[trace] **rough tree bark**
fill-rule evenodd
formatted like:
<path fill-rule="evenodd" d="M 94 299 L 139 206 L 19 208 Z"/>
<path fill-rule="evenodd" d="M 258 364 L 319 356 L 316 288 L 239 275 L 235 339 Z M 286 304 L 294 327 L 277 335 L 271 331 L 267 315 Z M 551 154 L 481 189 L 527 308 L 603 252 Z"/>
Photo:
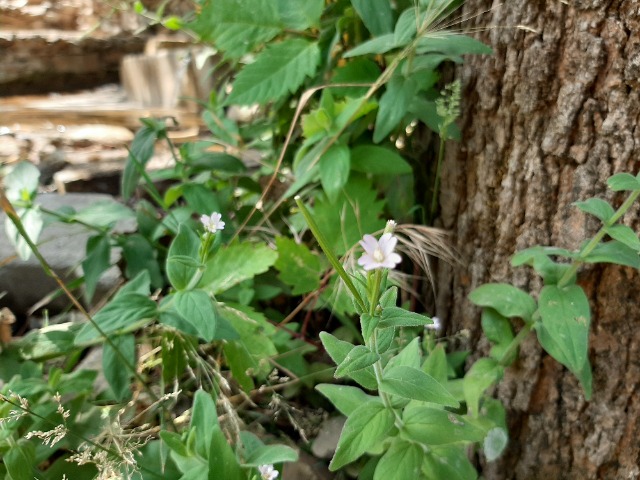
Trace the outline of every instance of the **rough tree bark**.
<path fill-rule="evenodd" d="M 471 27 L 487 27 L 478 36 L 494 48 L 494 56 L 469 58 L 457 73 L 463 84 L 462 143 L 450 145 L 443 173 L 441 223 L 454 233 L 457 247 L 466 263 L 465 268 L 444 268 L 439 280 L 438 314 L 447 317 L 449 334 L 468 328 L 468 346 L 486 353 L 489 348 L 480 331 L 479 312 L 467 299 L 468 292 L 485 282 L 509 282 L 538 294 L 540 282 L 528 268 L 511 269 L 508 259 L 515 251 L 538 244 L 576 249 L 588 235 L 594 234 L 599 225 L 571 206 L 572 202 L 596 195 L 619 204 L 621 198 L 607 191 L 605 180 L 617 172 L 637 173 L 640 166 L 640 7 L 638 0 L 520 0 L 498 6 L 490 1 L 468 0 L 464 8 L 464 15 L 483 14 L 469 21 Z M 632 269 L 614 266 L 582 268 L 578 281 L 590 296 L 592 313 L 590 356 L 594 371 L 593 400 L 586 402 L 576 378 L 541 350 L 533 334 L 523 345 L 518 362 L 510 368 L 495 394 L 507 405 L 511 439 L 505 455 L 494 463 L 481 465 L 487 479 L 640 479 L 640 274 Z M 624 222 L 638 231 L 640 209 L 636 206 L 625 217 Z"/>

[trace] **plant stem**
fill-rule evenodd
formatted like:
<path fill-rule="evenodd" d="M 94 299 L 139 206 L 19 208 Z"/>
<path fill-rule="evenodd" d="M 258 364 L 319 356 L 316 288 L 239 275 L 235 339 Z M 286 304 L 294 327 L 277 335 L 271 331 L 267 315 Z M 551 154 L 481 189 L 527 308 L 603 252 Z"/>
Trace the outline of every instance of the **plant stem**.
<path fill-rule="evenodd" d="M 445 139 L 441 131 L 440 138 L 439 151 L 438 156 L 435 176 L 432 197 L 430 213 L 430 224 L 432 224 L 435 218 L 438 202 L 438 196 L 441 168 L 443 160 L 444 155 Z"/>
<path fill-rule="evenodd" d="M 306 207 L 299 196 L 295 196 L 295 200 L 310 228 L 312 232 L 329 261 L 335 270 L 342 279 L 347 287 L 350 291 L 362 312 L 366 311 L 365 303 L 349 276 L 337 258 L 328 246 L 328 243 Z"/>
<path fill-rule="evenodd" d="M 528 336 L 532 329 L 533 329 L 534 323 L 527 323 L 518 333 L 513 339 L 503 354 L 499 362 L 503 366 L 507 366 L 511 363 L 509 359 L 519 346 Z"/>
<path fill-rule="evenodd" d="M 617 222 L 627 211 L 633 204 L 640 195 L 640 190 L 634 190 L 629 195 L 622 205 L 618 209 L 611 218 L 609 218 L 594 236 L 582 249 L 579 253 L 579 258 L 574 260 L 556 285 L 561 288 L 567 285 L 571 280 L 584 260 L 594 249 L 600 242 L 607 232 L 607 229 Z"/>

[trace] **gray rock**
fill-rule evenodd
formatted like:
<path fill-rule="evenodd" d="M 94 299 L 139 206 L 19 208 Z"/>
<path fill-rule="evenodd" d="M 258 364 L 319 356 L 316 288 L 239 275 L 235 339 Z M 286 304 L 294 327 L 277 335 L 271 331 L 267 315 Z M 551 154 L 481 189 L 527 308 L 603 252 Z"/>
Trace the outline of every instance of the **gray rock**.
<path fill-rule="evenodd" d="M 311 450 L 314 456 L 318 458 L 328 459 L 332 457 L 335 452 L 346 418 L 342 416 L 330 418 L 323 422 L 318 434 L 312 445 Z"/>
<path fill-rule="evenodd" d="M 5 215 L 0 212 L 0 292 L 6 291 L 6 295 L 0 299 L 0 307 L 7 306 L 16 314 L 24 314 L 35 304 L 57 289 L 55 281 L 44 273 L 38 261 L 33 255 L 25 261 L 19 259 L 5 232 Z M 56 273 L 67 282 L 82 276 L 81 263 L 85 255 L 86 240 L 93 234 L 83 226 L 54 222 L 44 227 L 38 241 L 41 253 Z M 113 200 L 111 196 L 100 194 L 43 194 L 38 196 L 37 203 L 48 210 L 56 210 L 64 206 L 70 206 L 77 210 L 85 208 L 98 201 Z M 115 287 L 121 278 L 119 268 L 113 267 L 104 273 L 98 286 L 94 298 L 98 299 Z M 59 297 L 48 304 L 47 308 L 54 313 L 65 308 L 70 303 L 65 297 Z M 117 229 L 121 231 L 131 230 L 132 226 L 131 222 L 119 222 Z M 117 260 L 118 252 L 113 252 L 112 262 Z"/>

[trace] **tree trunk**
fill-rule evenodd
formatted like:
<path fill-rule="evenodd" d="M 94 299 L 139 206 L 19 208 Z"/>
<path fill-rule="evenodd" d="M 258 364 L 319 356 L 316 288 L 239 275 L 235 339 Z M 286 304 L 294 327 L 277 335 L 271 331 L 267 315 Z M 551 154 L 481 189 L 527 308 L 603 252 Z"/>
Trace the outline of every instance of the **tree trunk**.
<path fill-rule="evenodd" d="M 510 282 L 537 296 L 542 283 L 528 267 L 512 268 L 508 260 L 516 251 L 535 245 L 554 245 L 576 250 L 600 225 L 570 204 L 595 195 L 619 205 L 622 197 L 606 190 L 606 178 L 617 172 L 637 173 L 640 166 L 640 10 L 638 0 L 525 0 L 508 2 L 492 9 L 493 2 L 468 0 L 463 12 L 470 26 L 486 29 L 476 36 L 492 46 L 495 55 L 470 58 L 457 70 L 463 86 L 462 142 L 449 145 L 443 173 L 440 222 L 452 232 L 465 266 L 444 267 L 439 277 L 438 314 L 447 319 L 449 335 L 466 328 L 471 335 L 458 335 L 460 346 L 486 354 L 489 346 L 480 329 L 479 310 L 467 300 L 468 293 L 485 282 Z M 593 367 L 593 399 L 587 402 L 575 377 L 542 350 L 533 334 L 523 344 L 518 361 L 509 368 L 495 393 L 507 406 L 511 441 L 502 459 L 480 465 L 486 479 L 640 479 L 640 275 L 633 269 L 615 266 L 582 267 L 578 280 L 590 298 L 592 314 L 590 357 Z M 637 231 L 640 210 L 636 204 L 623 220 Z"/>

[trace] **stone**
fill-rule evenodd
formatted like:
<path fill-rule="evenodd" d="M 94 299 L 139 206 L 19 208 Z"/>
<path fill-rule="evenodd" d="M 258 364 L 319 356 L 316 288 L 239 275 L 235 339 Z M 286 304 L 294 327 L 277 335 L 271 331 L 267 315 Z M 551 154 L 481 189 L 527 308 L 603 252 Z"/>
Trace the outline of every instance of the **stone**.
<path fill-rule="evenodd" d="M 0 213 L 0 291 L 7 294 L 0 298 L 0 307 L 8 307 L 17 315 L 30 314 L 29 309 L 58 288 L 54 280 L 45 274 L 36 258 L 32 255 L 27 261 L 19 260 L 5 233 L 5 214 Z M 86 242 L 92 233 L 80 225 L 66 224 L 55 222 L 45 226 L 38 240 L 41 253 L 56 273 L 62 277 L 67 283 L 81 276 L 81 263 L 84 258 Z M 77 210 L 85 208 L 98 201 L 114 200 L 110 195 L 96 194 L 40 194 L 37 199 L 37 203 L 48 210 L 56 210 L 64 206 L 70 206 Z M 112 267 L 102 275 L 93 299 L 98 300 L 113 289 L 122 280 L 118 267 Z M 53 313 L 60 311 L 70 304 L 63 295 L 47 304 L 47 308 Z M 131 231 L 134 226 L 130 221 L 124 221 L 115 226 L 118 231 Z M 117 260 L 118 252 L 112 252 L 112 263 Z"/>
<path fill-rule="evenodd" d="M 335 417 L 332 417 L 324 421 L 317 436 L 313 442 L 311 449 L 312 452 L 315 457 L 325 459 L 330 459 L 335 452 L 342 429 L 346 420 L 344 416 L 339 416 Z"/>

